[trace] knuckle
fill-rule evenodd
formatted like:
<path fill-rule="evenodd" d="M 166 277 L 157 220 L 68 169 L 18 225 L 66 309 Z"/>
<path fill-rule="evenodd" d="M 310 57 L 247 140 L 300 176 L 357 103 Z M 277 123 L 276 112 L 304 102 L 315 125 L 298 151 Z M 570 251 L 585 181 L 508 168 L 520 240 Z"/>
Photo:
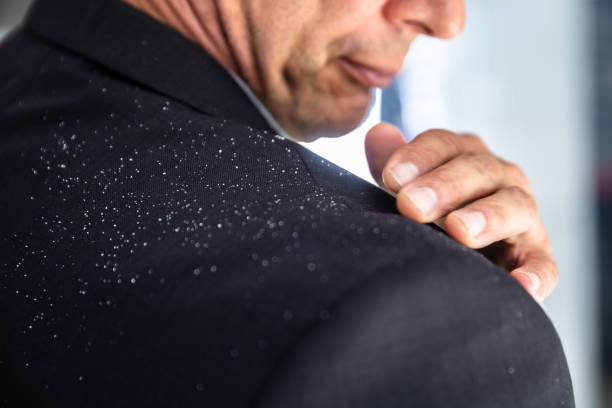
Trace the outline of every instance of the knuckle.
<path fill-rule="evenodd" d="M 530 204 L 535 203 L 535 201 L 533 197 L 530 192 L 529 192 L 522 187 L 517 185 L 511 185 L 513 186 L 506 187 L 505 190 L 512 194 L 514 196 L 521 200 L 522 204 Z"/>
<path fill-rule="evenodd" d="M 448 130 L 439 128 L 434 128 L 424 131 L 421 135 L 424 137 L 432 138 L 433 137 L 438 138 L 451 137 L 455 137 L 455 133 L 452 132 Z"/>
<path fill-rule="evenodd" d="M 459 149 L 453 133 L 442 129 L 432 129 L 420 134 L 413 140 L 398 151 L 396 157 L 409 158 L 416 162 L 421 163 L 422 166 L 429 169 L 440 165 L 447 160 L 459 154 Z M 402 160 L 394 158 L 394 160 Z"/>
<path fill-rule="evenodd" d="M 459 142 L 458 138 L 456 134 L 450 131 L 443 129 L 429 129 L 418 136 L 420 136 L 424 139 L 431 141 L 435 141 L 452 147 L 458 150 L 459 146 Z"/>
<path fill-rule="evenodd" d="M 504 164 L 506 173 L 509 180 L 513 183 L 521 186 L 528 190 L 530 190 L 529 180 L 525 174 L 522 170 L 517 164 L 500 159 L 500 162 Z"/>
<path fill-rule="evenodd" d="M 464 190 L 461 180 L 456 177 L 456 175 L 445 171 L 438 172 L 428 180 L 428 184 L 432 186 L 439 193 L 441 203 L 452 206 L 461 200 L 462 193 Z"/>
<path fill-rule="evenodd" d="M 472 151 L 464 153 L 463 158 L 468 166 L 472 168 L 473 171 L 484 177 L 488 184 L 492 186 L 499 185 L 502 177 L 503 176 L 500 162 L 492 155 L 486 152 L 478 152 Z"/>
<path fill-rule="evenodd" d="M 506 188 L 506 190 L 520 203 L 521 207 L 529 210 L 533 215 L 537 215 L 537 204 L 532 194 L 524 188 L 520 186 L 514 185 Z"/>
<path fill-rule="evenodd" d="M 535 199 L 531 193 L 526 190 L 522 187 L 518 186 L 511 186 L 507 188 L 507 190 L 518 204 L 529 223 L 531 226 L 539 217 L 539 211 Z"/>
<path fill-rule="evenodd" d="M 499 173 L 500 167 L 501 169 L 500 163 L 495 156 L 487 152 L 470 152 L 469 155 L 471 157 L 475 160 L 475 164 L 479 166 L 479 169 L 485 171 L 493 173 Z"/>
<path fill-rule="evenodd" d="M 512 218 L 510 213 L 506 210 L 505 206 L 500 203 L 490 203 L 487 209 L 488 217 L 493 224 L 493 225 L 502 226 L 508 225 Z"/>
<path fill-rule="evenodd" d="M 477 135 L 473 133 L 464 133 L 460 134 L 460 135 L 469 145 L 478 150 L 484 150 L 488 151 L 488 149 L 486 145 L 482 139 Z"/>

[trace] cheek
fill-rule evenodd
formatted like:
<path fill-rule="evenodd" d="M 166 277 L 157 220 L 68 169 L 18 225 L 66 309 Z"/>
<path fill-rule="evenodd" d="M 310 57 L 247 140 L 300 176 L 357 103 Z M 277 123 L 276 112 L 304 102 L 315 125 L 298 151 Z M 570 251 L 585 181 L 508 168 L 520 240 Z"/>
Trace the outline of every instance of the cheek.
<path fill-rule="evenodd" d="M 312 82 L 299 83 L 293 94 L 297 116 L 312 122 L 322 121 L 330 129 L 335 129 L 345 131 L 352 130 L 362 119 L 371 101 L 371 94 L 366 88 L 351 81 L 334 65 L 327 65 L 324 69 L 320 70 Z"/>
<path fill-rule="evenodd" d="M 300 25 L 297 21 L 292 27 L 288 27 L 283 40 L 274 44 L 276 57 L 283 57 L 275 59 L 273 86 L 268 87 L 271 102 L 276 113 L 301 128 L 306 128 L 311 126 L 333 130 L 348 131 L 360 123 L 371 101 L 371 94 L 367 89 L 350 78 L 339 66 L 337 62 L 338 56 L 352 52 L 359 47 L 358 35 L 366 23 L 373 20 L 379 0 L 320 0 L 321 7 L 325 7 L 325 12 L 314 13 Z M 302 0 L 307 4 L 310 0 Z"/>
<path fill-rule="evenodd" d="M 290 89 L 295 89 L 301 87 L 307 87 L 309 83 L 313 85 L 325 71 L 328 64 L 329 57 L 325 39 L 322 36 L 305 32 L 296 38 L 290 49 L 286 58 L 281 62 L 282 68 L 280 80 L 285 82 Z"/>
<path fill-rule="evenodd" d="M 321 22 L 332 27 L 343 27 L 350 30 L 351 26 L 358 26 L 364 21 L 371 17 L 382 13 L 383 7 L 389 0 L 320 0 L 319 3 L 321 12 L 319 14 Z"/>
<path fill-rule="evenodd" d="M 334 11 L 323 16 L 322 25 L 329 27 L 330 36 L 332 41 L 340 42 L 342 38 L 359 38 L 368 37 L 369 33 L 373 31 L 373 27 L 378 27 L 386 24 L 386 19 L 383 14 L 383 7 L 388 0 L 339 0 Z"/>
<path fill-rule="evenodd" d="M 288 46 L 295 52 L 309 55 L 312 64 L 322 66 L 330 59 L 338 55 L 349 51 L 358 45 L 351 42 L 352 38 L 359 37 L 364 28 L 372 24 L 377 25 L 382 17 L 382 7 L 385 0 L 318 0 L 316 8 L 308 7 L 309 14 L 287 19 L 291 22 L 281 34 L 286 38 L 292 37 L 292 41 Z M 311 3 L 315 0 L 302 0 L 300 2 Z"/>

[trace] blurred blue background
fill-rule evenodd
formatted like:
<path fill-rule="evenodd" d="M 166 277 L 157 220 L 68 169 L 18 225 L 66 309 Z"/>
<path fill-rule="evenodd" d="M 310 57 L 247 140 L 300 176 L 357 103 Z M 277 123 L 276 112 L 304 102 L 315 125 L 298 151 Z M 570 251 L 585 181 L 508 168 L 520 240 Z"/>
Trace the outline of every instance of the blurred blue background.
<path fill-rule="evenodd" d="M 575 388 L 577 408 L 612 407 L 612 295 L 612 165 L 612 5 L 612 0 L 467 0 L 468 17 L 465 32 L 452 42 L 421 38 L 413 46 L 406 60 L 403 72 L 389 89 L 379 93 L 369 116 L 358 130 L 343 138 L 318 141 L 305 146 L 370 181 L 363 149 L 364 132 L 383 118 L 400 126 L 409 140 L 426 129 L 437 127 L 477 133 L 497 155 L 520 165 L 529 177 L 556 254 L 560 275 L 559 287 L 543 305 L 557 328 L 565 347 Z M 0 38 L 21 20 L 30 2 L 23 0 L 0 0 Z"/>

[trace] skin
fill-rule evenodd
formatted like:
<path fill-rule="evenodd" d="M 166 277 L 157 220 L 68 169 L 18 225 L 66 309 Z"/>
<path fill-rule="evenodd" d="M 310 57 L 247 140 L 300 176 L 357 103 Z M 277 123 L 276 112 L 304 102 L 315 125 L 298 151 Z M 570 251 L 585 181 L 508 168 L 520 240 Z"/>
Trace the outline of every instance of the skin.
<path fill-rule="evenodd" d="M 243 79 L 286 131 L 296 139 L 307 141 L 344 134 L 358 126 L 368 109 L 374 85 L 384 87 L 385 82 L 373 84 L 354 74 L 355 66 L 389 76 L 398 72 L 413 40 L 422 34 L 440 38 L 452 38 L 460 33 L 465 23 L 464 0 L 217 0 L 124 0 L 178 31 L 201 46 L 223 66 Z M 478 137 L 431 129 L 407 144 L 400 131 L 388 124 L 381 124 L 371 129 L 366 139 L 366 152 L 372 174 L 382 187 L 396 195 L 398 210 L 407 217 L 420 222 L 437 222 L 449 235 L 469 247 L 480 250 L 493 261 L 507 270 L 538 300 L 544 299 L 553 289 L 557 280 L 557 271 L 549 241 L 526 177 L 518 167 L 492 154 Z M 427 210 L 417 198 L 435 198 Z"/>

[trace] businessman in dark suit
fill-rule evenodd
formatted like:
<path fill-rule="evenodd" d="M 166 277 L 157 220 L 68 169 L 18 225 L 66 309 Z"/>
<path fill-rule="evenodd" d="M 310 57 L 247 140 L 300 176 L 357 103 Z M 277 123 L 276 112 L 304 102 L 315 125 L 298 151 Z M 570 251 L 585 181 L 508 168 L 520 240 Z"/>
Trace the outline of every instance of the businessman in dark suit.
<path fill-rule="evenodd" d="M 514 196 L 523 180 L 512 166 L 505 174 L 477 138 L 435 130 L 419 137 L 415 144 L 401 144 L 396 130 L 382 125 L 370 133 L 368 150 L 374 175 L 390 190 L 399 192 L 397 200 L 315 155 L 287 138 L 304 140 L 341 133 L 356 125 L 368 106 L 371 86 L 385 86 L 393 72 L 366 66 L 366 62 L 399 61 L 418 32 L 448 38 L 463 26 L 461 1 L 390 1 L 282 2 L 272 0 L 192 2 L 160 1 L 124 3 L 119 1 L 40 0 L 31 11 L 25 24 L 0 47 L 0 192 L 1 255 L 0 320 L 3 332 L 0 363 L 4 384 L 0 399 L 6 406 L 49 406 L 374 407 L 532 407 L 573 406 L 571 383 L 561 344 L 548 318 L 524 288 L 540 299 L 554 286 L 545 234 L 533 213 L 513 235 L 487 211 L 494 206 L 531 204 Z M 460 207 L 434 178 L 469 156 L 489 164 L 491 191 L 472 188 Z M 469 220 L 483 221 L 474 212 L 485 214 L 484 235 L 469 235 Z M 504 270 L 465 245 L 493 253 Z M 426 211 L 412 190 L 421 186 L 420 194 L 434 206 Z M 445 230 L 453 239 L 429 222 L 446 215 Z"/>

